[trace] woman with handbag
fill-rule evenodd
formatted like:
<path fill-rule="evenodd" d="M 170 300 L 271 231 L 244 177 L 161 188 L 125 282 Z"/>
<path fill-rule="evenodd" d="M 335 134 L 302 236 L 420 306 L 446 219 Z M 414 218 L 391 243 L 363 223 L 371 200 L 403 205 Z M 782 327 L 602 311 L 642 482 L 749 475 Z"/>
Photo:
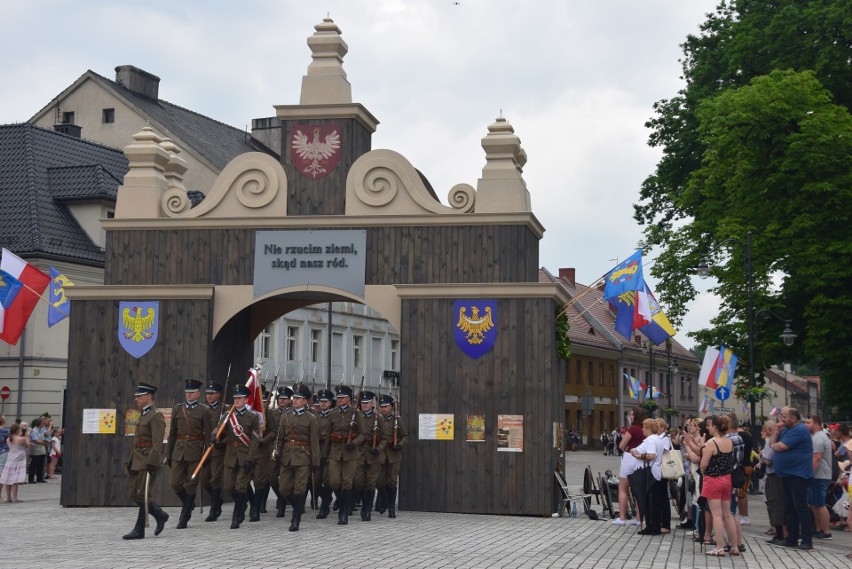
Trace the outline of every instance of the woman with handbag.
<path fill-rule="evenodd" d="M 660 427 L 657 419 L 650 418 L 644 420 L 642 424 L 644 439 L 640 445 L 629 452 L 632 456 L 642 463 L 640 467 L 646 470 L 643 477 L 648 481 L 644 484 L 645 500 L 641 500 L 637 495 L 637 503 L 646 502 L 644 513 L 645 528 L 637 532 L 642 535 L 661 535 L 662 531 L 663 514 L 661 500 L 661 496 L 665 496 L 665 501 L 667 506 L 667 494 L 661 471 L 662 455 L 665 448 L 665 444 L 659 435 Z M 643 488 L 634 483 L 637 488 L 636 494 L 641 494 Z M 639 467 L 633 476 L 638 474 Z"/>

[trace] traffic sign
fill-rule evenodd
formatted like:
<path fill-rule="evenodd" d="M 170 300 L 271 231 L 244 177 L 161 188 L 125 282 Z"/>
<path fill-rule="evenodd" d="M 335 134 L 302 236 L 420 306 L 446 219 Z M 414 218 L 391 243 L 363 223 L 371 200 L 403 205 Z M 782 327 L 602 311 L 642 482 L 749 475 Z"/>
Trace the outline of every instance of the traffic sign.
<path fill-rule="evenodd" d="M 0 390 L 0 398 L 4 401 L 10 397 L 11 393 L 11 389 L 7 386 L 3 386 Z"/>
<path fill-rule="evenodd" d="M 717 398 L 722 401 L 727 400 L 730 396 L 730 391 L 727 387 L 723 386 L 719 386 L 715 392 Z"/>

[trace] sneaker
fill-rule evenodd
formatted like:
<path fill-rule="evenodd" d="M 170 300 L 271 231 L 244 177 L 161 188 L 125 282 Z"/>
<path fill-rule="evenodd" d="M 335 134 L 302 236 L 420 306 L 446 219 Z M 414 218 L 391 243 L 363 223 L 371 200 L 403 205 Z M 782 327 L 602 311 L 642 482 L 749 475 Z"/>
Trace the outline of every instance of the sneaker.
<path fill-rule="evenodd" d="M 750 520 L 749 517 L 744 516 L 739 519 L 741 525 L 746 525 L 750 524 Z"/>
<path fill-rule="evenodd" d="M 832 533 L 827 533 L 820 531 L 813 534 L 813 538 L 817 539 L 828 540 L 832 539 L 833 537 Z"/>
<path fill-rule="evenodd" d="M 611 521 L 612 524 L 620 526 L 626 525 L 627 522 L 626 521 L 619 518 L 616 518 Z"/>
<path fill-rule="evenodd" d="M 640 526 L 641 524 L 639 521 L 635 520 L 631 520 L 630 525 L 633 526 Z"/>

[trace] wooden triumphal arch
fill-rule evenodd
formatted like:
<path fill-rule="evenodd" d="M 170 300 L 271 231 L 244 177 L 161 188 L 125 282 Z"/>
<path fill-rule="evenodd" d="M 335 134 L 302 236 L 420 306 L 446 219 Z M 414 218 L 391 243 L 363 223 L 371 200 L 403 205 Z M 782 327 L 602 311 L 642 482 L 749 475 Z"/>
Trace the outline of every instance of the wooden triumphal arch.
<path fill-rule="evenodd" d="M 159 407 L 167 407 L 187 376 L 223 381 L 230 365 L 233 379 L 245 381 L 245 372 L 252 364 L 252 340 L 273 317 L 308 304 L 348 298 L 380 310 L 400 334 L 400 407 L 411 434 L 400 476 L 400 508 L 425 511 L 549 515 L 554 509 L 552 486 L 562 414 L 565 364 L 557 355 L 555 313 L 563 301 L 555 284 L 538 284 L 538 246 L 544 230 L 531 211 L 529 195 L 520 172 L 527 158 L 510 124 L 501 118 L 491 125 L 482 141 L 486 162 L 476 188 L 462 183 L 449 190 L 449 206 L 443 205 L 420 173 L 400 153 L 371 149 L 371 136 L 379 122 L 361 104 L 353 103 L 341 61 L 346 48 L 334 23 L 326 19 L 308 42 L 313 52 L 299 105 L 276 106 L 281 153 L 243 153 L 228 165 L 194 208 L 181 181 L 187 167 L 177 146 L 146 127 L 125 150 L 131 167 L 119 191 L 115 218 L 103 222 L 107 238 L 104 286 L 71 288 L 74 311 L 70 331 L 65 469 L 62 492 L 63 505 L 126 505 L 122 465 L 131 442 L 125 435 L 124 410 L 133 406 L 134 385 L 140 380 L 160 386 Z M 119 328 L 121 303 L 158 302 L 156 342 L 139 358 L 122 348 Z M 492 324 L 478 339 L 486 347 L 473 354 L 458 341 L 460 308 L 487 300 Z M 102 434 L 83 428 L 84 416 L 97 409 L 115 409 L 115 434 Z M 160 477 L 159 496 L 169 496 L 164 477 Z M 436 435 L 433 421 L 440 416 L 444 429 Z"/>

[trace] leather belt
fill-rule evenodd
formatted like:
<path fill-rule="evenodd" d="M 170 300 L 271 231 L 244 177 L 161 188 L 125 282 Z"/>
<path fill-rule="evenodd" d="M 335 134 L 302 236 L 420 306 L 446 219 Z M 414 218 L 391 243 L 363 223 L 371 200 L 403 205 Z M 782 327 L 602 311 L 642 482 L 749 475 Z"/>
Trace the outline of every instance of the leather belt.
<path fill-rule="evenodd" d="M 348 440 L 348 436 L 340 435 L 334 434 L 336 433 L 331 433 L 330 436 L 330 440 L 333 442 L 337 443 L 341 442 L 345 442 Z"/>
<path fill-rule="evenodd" d="M 239 441 L 235 441 L 237 442 L 232 442 L 226 443 L 229 445 L 227 446 L 236 447 L 241 447 L 241 446 L 245 447 L 246 445 Z"/>
<path fill-rule="evenodd" d="M 142 441 L 138 442 L 134 442 L 134 448 L 145 448 L 150 447 L 154 444 L 150 441 Z"/>
<path fill-rule="evenodd" d="M 177 436 L 177 440 L 184 441 L 203 441 L 204 437 L 200 435 L 198 436 L 187 435 L 185 436 Z"/>
<path fill-rule="evenodd" d="M 299 440 L 292 439 L 285 441 L 285 445 L 292 446 L 310 446 L 310 441 L 308 440 Z"/>

